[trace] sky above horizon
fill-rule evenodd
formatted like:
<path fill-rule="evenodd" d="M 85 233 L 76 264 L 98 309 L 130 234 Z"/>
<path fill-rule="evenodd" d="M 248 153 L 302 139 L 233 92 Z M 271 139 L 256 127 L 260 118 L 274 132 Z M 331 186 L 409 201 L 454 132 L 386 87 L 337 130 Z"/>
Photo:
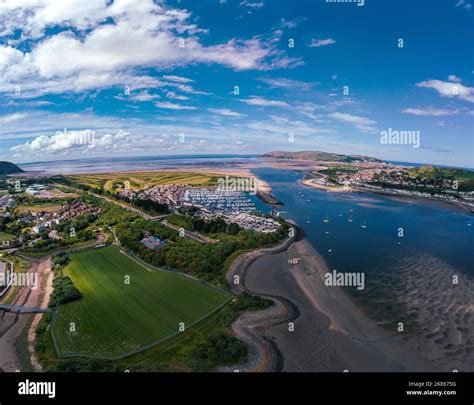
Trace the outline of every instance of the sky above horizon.
<path fill-rule="evenodd" d="M 473 0 L 424 0 L 330 2 L 325 0 L 162 0 L 0 0 L 0 159 L 18 163 L 80 158 L 193 154 L 254 154 L 277 150 L 293 151 L 314 150 L 347 154 L 361 154 L 389 160 L 469 167 L 474 168 L 474 20 Z M 419 142 L 384 144 L 382 134 L 392 131 L 412 131 L 413 136 L 419 133 Z"/>

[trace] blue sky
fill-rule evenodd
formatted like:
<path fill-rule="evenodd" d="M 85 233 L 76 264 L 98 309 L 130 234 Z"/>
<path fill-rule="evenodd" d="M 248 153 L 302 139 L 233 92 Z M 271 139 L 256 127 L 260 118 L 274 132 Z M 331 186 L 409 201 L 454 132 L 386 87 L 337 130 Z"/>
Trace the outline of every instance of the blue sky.
<path fill-rule="evenodd" d="M 104 1 L 56 0 L 6 0 L 0 3 L 0 159 L 18 162 L 89 157 L 223 153 L 251 154 L 275 150 L 319 150 L 342 153 L 356 153 L 393 160 L 474 167 L 473 121 L 474 117 L 474 28 L 472 0 L 363 1 L 339 4 L 318 0 L 183 0 L 179 1 L 127 0 Z M 420 131 L 420 148 L 410 144 L 382 144 L 380 134 L 390 128 L 395 131 Z"/>

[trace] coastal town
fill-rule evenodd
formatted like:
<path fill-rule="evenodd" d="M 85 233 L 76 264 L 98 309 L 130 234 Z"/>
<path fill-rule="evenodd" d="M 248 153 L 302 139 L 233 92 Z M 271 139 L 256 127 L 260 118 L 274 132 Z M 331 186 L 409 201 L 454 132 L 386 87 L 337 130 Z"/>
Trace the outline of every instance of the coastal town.
<path fill-rule="evenodd" d="M 15 235 L 0 242 L 0 249 L 19 248 L 26 244 L 27 248 L 32 248 L 43 238 L 60 240 L 70 235 L 71 229 L 65 229 L 65 224 L 70 224 L 73 219 L 89 215 L 96 216 L 100 214 L 101 208 L 85 203 L 75 192 L 45 183 L 38 182 L 26 185 L 12 181 L 14 193 L 8 193 L 0 197 L 0 217 L 5 231 L 15 230 Z M 277 231 L 281 225 L 278 221 L 257 211 L 254 194 L 230 190 L 223 190 L 216 187 L 196 187 L 184 184 L 164 184 L 137 190 L 131 189 L 126 182 L 115 187 L 115 196 L 133 202 L 138 200 L 159 203 L 171 213 L 192 212 L 193 217 L 205 220 L 223 219 L 227 224 L 235 224 L 244 229 L 264 233 L 271 233 Z M 142 244 L 153 251 L 164 246 L 165 242 L 155 235 L 146 235 L 142 240 Z"/>

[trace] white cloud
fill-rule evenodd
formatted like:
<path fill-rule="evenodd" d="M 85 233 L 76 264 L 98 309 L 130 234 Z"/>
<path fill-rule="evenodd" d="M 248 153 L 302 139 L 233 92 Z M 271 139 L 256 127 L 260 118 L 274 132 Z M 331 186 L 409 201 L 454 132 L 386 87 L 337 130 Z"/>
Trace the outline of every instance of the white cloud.
<path fill-rule="evenodd" d="M 350 114 L 346 113 L 335 112 L 328 115 L 331 116 L 330 117 L 342 122 L 348 123 L 353 125 L 362 132 L 374 133 L 377 130 L 373 126 L 377 122 L 368 118 Z"/>
<path fill-rule="evenodd" d="M 9 124 L 26 118 L 27 116 L 27 114 L 23 113 L 11 113 L 13 114 L 3 115 L 5 116 L 0 116 L 0 123 L 5 124 Z"/>
<path fill-rule="evenodd" d="M 308 90 L 320 83 L 314 82 L 306 82 L 295 80 L 284 78 L 262 78 L 260 80 L 268 84 L 272 87 L 291 89 L 293 90 L 297 89 L 304 90 Z"/>
<path fill-rule="evenodd" d="M 461 82 L 461 79 L 455 75 L 449 75 L 448 78 L 449 81 L 459 83 Z"/>
<path fill-rule="evenodd" d="M 58 152 L 65 152 L 74 149 L 92 149 L 98 146 L 103 146 L 110 145 L 114 139 L 109 135 L 105 135 L 97 140 L 93 131 L 87 130 L 76 130 L 74 131 L 67 131 L 63 132 L 59 131 L 52 136 L 42 135 L 34 139 L 23 144 L 12 147 L 11 151 L 17 154 L 20 153 L 41 153 L 46 154 Z"/>
<path fill-rule="evenodd" d="M 173 91 L 168 91 L 166 95 L 169 99 L 180 100 L 184 101 L 185 100 L 189 100 L 189 97 L 177 94 Z"/>
<path fill-rule="evenodd" d="M 454 115 L 458 113 L 458 110 L 437 109 L 431 108 L 422 109 L 416 108 L 408 108 L 401 111 L 404 113 L 406 113 L 419 116 L 445 116 Z"/>
<path fill-rule="evenodd" d="M 187 84 L 175 83 L 167 83 L 168 86 L 171 86 L 176 88 L 181 91 L 189 94 L 198 95 L 209 95 L 212 94 L 207 92 L 196 90 L 191 86 Z"/>
<path fill-rule="evenodd" d="M 241 117 L 244 115 L 226 108 L 215 109 L 213 108 L 209 108 L 208 111 L 212 113 L 224 116 L 233 117 Z"/>
<path fill-rule="evenodd" d="M 219 64 L 235 70 L 265 70 L 281 67 L 289 67 L 301 64 L 301 60 L 287 57 L 273 41 L 256 37 L 249 39 L 231 39 L 226 42 L 206 46 L 201 43 L 199 35 L 207 31 L 189 23 L 192 14 L 186 10 L 169 8 L 150 0 L 141 0 L 139 4 L 132 0 L 116 0 L 107 7 L 104 1 L 90 1 L 64 0 L 60 2 L 49 0 L 40 1 L 17 1 L 0 2 L 0 26 L 6 26 L 1 35 L 23 26 L 23 42 L 31 41 L 31 51 L 25 52 L 7 45 L 0 46 L 0 74 L 3 83 L 0 87 L 0 92 L 11 92 L 14 85 L 20 83 L 25 91 L 61 93 L 67 91 L 75 92 L 98 88 L 129 84 L 140 79 L 139 70 L 148 67 L 160 70 L 192 64 Z M 44 29 L 56 26 L 67 28 L 46 38 Z M 189 83 L 190 79 L 169 75 L 167 80 L 183 84 Z"/>
<path fill-rule="evenodd" d="M 243 102 L 249 105 L 255 106 L 274 107 L 280 107 L 287 108 L 291 106 L 287 103 L 283 101 L 273 100 L 269 100 L 262 97 L 256 96 L 252 96 L 248 99 L 246 99 L 240 100 Z"/>
<path fill-rule="evenodd" d="M 194 80 L 180 76 L 172 75 L 164 75 L 163 78 L 164 79 L 168 81 L 182 83 L 189 83 L 194 82 Z"/>
<path fill-rule="evenodd" d="M 292 20 L 286 20 L 285 18 L 281 18 L 280 20 L 279 27 L 281 28 L 285 28 L 290 29 L 297 28 L 300 24 L 303 19 L 301 18 L 296 19 Z"/>
<path fill-rule="evenodd" d="M 152 101 L 160 98 L 160 96 L 156 94 L 150 94 L 146 89 L 145 91 L 141 91 L 137 93 L 132 93 L 128 98 L 129 100 L 136 101 L 141 101 L 145 102 L 148 101 Z"/>
<path fill-rule="evenodd" d="M 197 108 L 193 106 L 189 106 L 171 103 L 172 102 L 154 102 L 155 106 L 159 108 L 175 110 L 196 110 Z"/>
<path fill-rule="evenodd" d="M 326 39 L 315 39 L 313 38 L 309 46 L 310 46 L 310 48 L 327 46 L 336 43 L 336 41 L 330 38 Z"/>
<path fill-rule="evenodd" d="M 459 83 L 447 82 L 439 80 L 427 80 L 416 84 L 417 87 L 430 88 L 435 89 L 441 96 L 450 98 L 457 97 L 463 100 L 470 102 L 474 102 L 474 88 L 465 86 Z"/>

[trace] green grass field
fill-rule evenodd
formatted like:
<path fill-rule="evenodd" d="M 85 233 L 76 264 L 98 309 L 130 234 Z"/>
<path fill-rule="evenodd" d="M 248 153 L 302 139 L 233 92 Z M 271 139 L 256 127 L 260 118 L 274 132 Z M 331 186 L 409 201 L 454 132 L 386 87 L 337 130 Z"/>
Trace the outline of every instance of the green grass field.
<path fill-rule="evenodd" d="M 53 329 L 60 356 L 76 353 L 97 358 L 114 358 L 139 349 L 178 332 L 179 323 L 183 322 L 187 327 L 229 300 L 230 295 L 206 286 L 175 273 L 147 269 L 123 254 L 115 246 L 70 255 L 72 261 L 63 272 L 70 276 L 84 297 L 80 300 L 60 306 Z M 76 332 L 70 332 L 70 323 L 75 323 Z M 125 277 L 130 275 L 130 285 L 125 284 Z"/>
<path fill-rule="evenodd" d="M 139 190 L 152 187 L 157 185 L 172 184 L 188 184 L 198 186 L 207 186 L 216 185 L 216 176 L 208 173 L 174 171 L 162 170 L 164 171 L 144 172 L 118 173 L 88 174 L 86 175 L 72 175 L 68 177 L 77 182 L 91 187 L 100 188 L 112 192 L 117 185 L 124 185 L 127 181 L 130 188 L 134 190 Z"/>
<path fill-rule="evenodd" d="M 12 240 L 16 237 L 15 236 L 4 232 L 0 232 L 0 243 L 4 241 L 11 240 Z"/>

